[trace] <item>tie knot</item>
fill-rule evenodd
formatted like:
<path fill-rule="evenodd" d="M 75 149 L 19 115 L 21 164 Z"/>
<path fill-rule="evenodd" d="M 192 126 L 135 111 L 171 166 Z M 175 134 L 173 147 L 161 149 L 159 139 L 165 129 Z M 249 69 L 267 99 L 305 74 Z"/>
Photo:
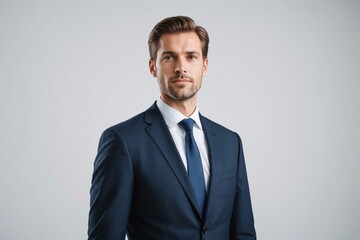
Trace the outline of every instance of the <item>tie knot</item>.
<path fill-rule="evenodd" d="M 181 125 L 187 133 L 188 132 L 192 132 L 193 127 L 194 123 L 194 120 L 190 118 L 186 119 L 183 119 L 180 123 L 179 121 L 179 125 Z"/>

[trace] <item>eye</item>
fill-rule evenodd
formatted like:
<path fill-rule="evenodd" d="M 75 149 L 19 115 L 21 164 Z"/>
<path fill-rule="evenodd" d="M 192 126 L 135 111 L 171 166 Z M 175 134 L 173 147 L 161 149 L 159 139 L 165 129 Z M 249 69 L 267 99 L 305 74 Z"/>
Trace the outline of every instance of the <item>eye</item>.
<path fill-rule="evenodd" d="M 197 56 L 194 54 L 190 54 L 189 56 L 188 54 L 188 59 L 192 60 L 197 59 Z"/>
<path fill-rule="evenodd" d="M 169 61 L 167 60 L 172 60 L 175 58 L 171 55 L 165 55 L 163 58 L 163 60 Z"/>

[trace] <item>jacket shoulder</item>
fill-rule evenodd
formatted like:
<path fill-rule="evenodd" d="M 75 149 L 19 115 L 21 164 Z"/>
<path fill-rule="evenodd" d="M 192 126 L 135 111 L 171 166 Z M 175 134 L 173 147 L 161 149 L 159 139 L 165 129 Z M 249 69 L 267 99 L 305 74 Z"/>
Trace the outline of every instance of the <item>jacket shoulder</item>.
<path fill-rule="evenodd" d="M 130 130 L 132 130 L 134 127 L 139 126 L 144 124 L 144 113 L 146 112 L 142 112 L 122 122 L 116 124 L 107 128 L 105 131 L 109 131 L 122 132 Z"/>
<path fill-rule="evenodd" d="M 159 115 L 161 115 L 158 109 L 157 108 L 155 102 L 151 107 L 144 111 L 124 121 L 114 125 L 106 129 L 103 133 L 103 134 L 110 133 L 115 134 L 119 136 L 126 137 L 136 138 L 140 137 L 141 134 L 144 134 L 145 130 L 148 126 L 152 124 L 151 121 L 153 119 L 159 119 Z"/>

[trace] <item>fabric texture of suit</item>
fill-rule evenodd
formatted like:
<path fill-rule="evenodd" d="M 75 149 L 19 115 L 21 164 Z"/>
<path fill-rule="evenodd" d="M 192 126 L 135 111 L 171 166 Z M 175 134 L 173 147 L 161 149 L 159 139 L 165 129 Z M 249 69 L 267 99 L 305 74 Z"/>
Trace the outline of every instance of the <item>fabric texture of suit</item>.
<path fill-rule="evenodd" d="M 248 184 L 241 140 L 237 134 L 219 125 L 204 117 L 200 116 L 206 138 L 209 153 L 210 167 L 210 181 L 204 214 L 201 216 L 184 166 L 163 117 L 155 104 L 146 111 L 126 121 L 116 125 L 104 131 L 101 137 L 95 162 L 91 189 L 88 237 L 92 240 L 124 240 L 127 232 L 129 240 L 198 240 L 202 239 L 215 240 L 255 240 L 256 238 Z"/>

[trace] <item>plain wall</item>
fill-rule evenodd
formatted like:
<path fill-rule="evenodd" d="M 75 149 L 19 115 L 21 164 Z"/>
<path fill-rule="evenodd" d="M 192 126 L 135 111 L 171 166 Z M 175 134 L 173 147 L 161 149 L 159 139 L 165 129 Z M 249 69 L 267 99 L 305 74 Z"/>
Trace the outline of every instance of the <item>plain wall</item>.
<path fill-rule="evenodd" d="M 359 1 L 310 1 L 304 0 L 278 1 L 92 1 L 0 0 L 0 206 L 0 239 L 12 240 L 29 239 L 86 239 L 90 181 L 99 138 L 103 130 L 148 108 L 159 96 L 157 83 L 148 70 L 147 38 L 152 27 L 163 18 L 175 15 L 187 15 L 206 28 L 210 35 L 209 70 L 199 96 L 199 107 L 202 114 L 238 132 L 243 139 L 258 238 L 266 240 L 292 240 L 315 239 L 320 240 L 359 239 L 359 209 L 360 88 L 359 79 Z"/>

